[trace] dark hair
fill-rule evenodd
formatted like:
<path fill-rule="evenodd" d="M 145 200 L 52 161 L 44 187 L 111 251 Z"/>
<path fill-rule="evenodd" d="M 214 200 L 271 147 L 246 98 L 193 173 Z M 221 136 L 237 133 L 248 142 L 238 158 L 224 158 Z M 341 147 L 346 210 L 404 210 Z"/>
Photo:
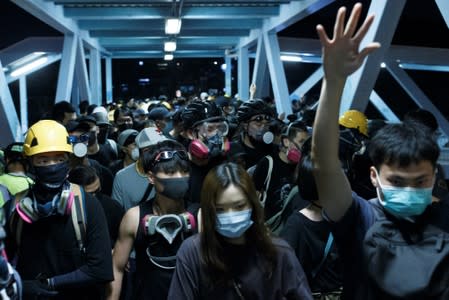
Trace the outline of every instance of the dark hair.
<path fill-rule="evenodd" d="M 142 163 L 144 171 L 147 173 L 150 171 L 154 174 L 160 172 L 168 174 L 174 173 L 178 171 L 185 172 L 190 172 L 190 163 L 188 159 L 186 160 L 175 154 L 172 159 L 168 160 L 163 160 L 155 164 L 154 163 L 155 158 L 160 152 L 165 151 L 186 151 L 184 146 L 178 142 L 173 140 L 166 140 L 161 142 L 160 142 L 155 145 L 150 147 L 148 151 L 143 152 L 143 156 Z"/>
<path fill-rule="evenodd" d="M 120 115 L 125 116 L 130 116 L 131 118 L 133 117 L 132 112 L 130 109 L 126 108 L 118 108 L 114 110 L 113 119 L 114 117 L 114 120 L 115 124 L 120 116 Z"/>
<path fill-rule="evenodd" d="M 75 113 L 75 110 L 71 103 L 70 103 L 67 101 L 60 101 L 54 105 L 52 109 L 51 116 L 52 119 L 57 121 L 62 122 L 64 118 L 64 114 L 67 113 Z"/>
<path fill-rule="evenodd" d="M 298 192 L 302 199 L 310 201 L 314 201 L 318 200 L 318 193 L 315 180 L 313 173 L 313 165 L 311 155 L 307 154 L 307 155 L 303 156 L 300 161 L 298 165 L 298 174 L 296 184 L 298 187 Z"/>
<path fill-rule="evenodd" d="M 90 104 L 87 108 L 87 114 L 90 115 L 91 115 L 96 107 L 98 107 L 98 105 L 94 104 Z"/>
<path fill-rule="evenodd" d="M 400 167 L 405 167 L 413 163 L 418 163 L 421 161 L 429 161 L 435 168 L 440 151 L 438 146 L 432 137 L 430 130 L 426 127 L 413 122 L 407 123 L 391 124 L 387 125 L 380 129 L 372 139 L 368 147 L 369 155 L 375 167 L 378 171 L 381 164 L 385 164 L 391 166 L 396 164 Z"/>
<path fill-rule="evenodd" d="M 98 178 L 98 176 L 94 168 L 89 166 L 81 165 L 77 165 L 70 170 L 68 177 L 68 181 L 83 186 L 91 184 Z"/>
<path fill-rule="evenodd" d="M 263 209 L 259 202 L 253 182 L 250 176 L 243 167 L 234 163 L 225 163 L 216 167 L 209 172 L 204 181 L 201 192 L 201 208 L 203 227 L 203 231 L 201 234 L 201 255 L 205 265 L 207 273 L 214 284 L 227 283 L 232 279 L 232 276 L 223 246 L 223 238 L 215 231 L 216 223 L 216 202 L 225 189 L 232 185 L 240 189 L 246 197 L 252 210 L 251 220 L 254 222 L 245 234 L 247 240 L 246 244 L 254 248 L 257 252 L 252 255 L 260 255 L 266 258 L 269 273 L 271 271 L 276 262 L 276 250 L 271 240 L 270 233 L 264 223 Z"/>
<path fill-rule="evenodd" d="M 407 112 L 403 118 L 404 122 L 416 122 L 423 125 L 428 127 L 432 132 L 435 132 L 438 128 L 438 123 L 435 117 L 430 111 L 419 108 L 419 109 Z"/>
<path fill-rule="evenodd" d="M 293 122 L 292 122 L 287 126 L 285 128 L 284 136 L 288 138 L 289 140 L 293 140 L 297 135 L 298 133 L 303 132 L 308 132 L 307 127 L 305 123 L 301 121 L 295 121 Z"/>
<path fill-rule="evenodd" d="M 89 101 L 88 100 L 84 100 L 82 101 L 81 101 L 78 107 L 79 107 L 80 114 L 85 114 L 87 113 L 87 109 L 89 105 Z"/>

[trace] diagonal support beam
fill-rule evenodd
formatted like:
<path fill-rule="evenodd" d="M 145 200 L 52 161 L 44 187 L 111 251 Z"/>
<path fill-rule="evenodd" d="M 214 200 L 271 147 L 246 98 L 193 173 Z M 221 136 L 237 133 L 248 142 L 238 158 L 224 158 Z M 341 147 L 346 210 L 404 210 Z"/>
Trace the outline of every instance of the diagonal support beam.
<path fill-rule="evenodd" d="M 23 137 L 21 127 L 13 101 L 5 76 L 1 62 L 0 63 L 0 123 L 2 124 L 0 127 L 0 136 L 2 137 L 0 140 L 0 146 L 4 147 L 11 143 L 15 141 L 23 141 Z"/>
<path fill-rule="evenodd" d="M 64 39 L 63 49 L 58 78 L 56 95 L 55 102 L 66 101 L 70 102 L 73 83 L 75 66 L 77 46 L 77 42 L 78 38 L 72 35 L 66 35 Z"/>
<path fill-rule="evenodd" d="M 397 81 L 405 91 L 419 107 L 427 110 L 431 112 L 436 118 L 438 123 L 441 130 L 445 135 L 449 137 L 449 123 L 445 117 L 441 113 L 438 109 L 424 93 L 409 76 L 409 75 L 394 62 L 389 62 L 385 65 L 387 69 L 390 73 Z"/>
<path fill-rule="evenodd" d="M 304 95 L 312 88 L 322 79 L 324 75 L 324 71 L 322 66 L 320 66 L 317 70 L 308 77 L 295 91 L 290 94 L 290 96 L 296 95 L 300 98 Z"/>
<path fill-rule="evenodd" d="M 435 0 L 436 3 L 444 19 L 447 26 L 448 28 L 449 26 L 449 1 L 445 0 Z"/>
<path fill-rule="evenodd" d="M 406 0 L 397 0 L 393 1 L 385 0 L 377 0 L 371 2 L 368 15 L 374 14 L 376 16 L 372 25 L 369 31 L 362 42 L 361 47 L 371 42 L 376 41 L 381 43 L 382 47 L 368 56 L 361 68 L 349 77 L 342 96 L 342 104 L 340 108 L 340 114 L 351 108 L 361 111 L 365 111 L 369 101 L 369 97 L 373 89 L 380 70 L 380 65 L 383 60 L 385 55 L 389 48 Z"/>
<path fill-rule="evenodd" d="M 292 113 L 292 109 L 290 104 L 288 88 L 284 69 L 283 64 L 280 58 L 280 50 L 278 41 L 276 33 L 270 33 L 264 32 L 263 35 L 264 44 L 267 56 L 268 68 L 269 68 L 275 101 L 278 114 L 283 113 L 287 115 Z"/>
<path fill-rule="evenodd" d="M 388 106 L 380 96 L 373 90 L 371 93 L 370 97 L 370 101 L 375 107 L 384 117 L 387 121 L 394 122 L 400 122 L 400 120 L 396 115 Z"/>
<path fill-rule="evenodd" d="M 85 56 L 85 53 L 83 45 L 83 41 L 79 38 L 76 53 L 75 72 L 76 76 L 75 77 L 77 81 L 77 86 L 79 90 L 79 100 L 88 100 L 91 104 L 91 90 L 90 92 L 88 73 Z"/>
<path fill-rule="evenodd" d="M 101 68 L 101 56 L 99 51 L 95 49 L 90 49 L 90 55 L 89 64 L 90 76 L 91 100 L 91 104 L 96 104 L 100 106 L 102 103 L 102 91 Z"/>
<path fill-rule="evenodd" d="M 269 85 L 265 84 L 266 77 L 268 76 L 267 58 L 264 44 L 263 40 L 263 36 L 261 35 L 258 40 L 257 46 L 256 53 L 254 68 L 252 76 L 252 83 L 256 83 L 256 89 L 255 98 L 260 98 L 264 96 L 269 95 Z"/>

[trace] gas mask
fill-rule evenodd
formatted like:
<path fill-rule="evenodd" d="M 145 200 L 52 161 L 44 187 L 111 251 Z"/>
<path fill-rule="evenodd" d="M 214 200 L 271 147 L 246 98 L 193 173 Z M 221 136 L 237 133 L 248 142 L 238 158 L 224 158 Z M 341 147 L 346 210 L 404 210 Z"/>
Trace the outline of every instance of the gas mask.
<path fill-rule="evenodd" d="M 160 216 L 150 215 L 146 215 L 141 222 L 145 236 L 152 236 L 158 234 L 166 240 L 168 244 L 172 245 L 178 235 L 181 235 L 181 241 L 184 239 L 183 234 L 193 233 L 196 229 L 196 221 L 194 216 L 189 211 L 178 215 L 170 214 Z M 163 269 L 175 269 L 176 256 L 169 256 L 162 257 L 151 254 L 151 246 L 149 246 L 146 251 L 150 261 L 155 265 Z"/>
<path fill-rule="evenodd" d="M 190 143 L 189 148 L 189 152 L 195 157 L 200 159 L 204 159 L 216 157 L 224 155 L 228 152 L 230 148 L 230 144 L 227 138 L 228 128 L 228 124 L 225 122 L 215 122 L 211 123 L 205 122 L 199 126 L 197 130 L 199 138 L 195 139 Z"/>
<path fill-rule="evenodd" d="M 90 137 L 90 133 L 85 133 L 78 136 L 71 135 L 69 138 L 70 141 L 73 146 L 73 153 L 76 157 L 81 158 L 87 155 L 87 148 L 89 141 Z"/>

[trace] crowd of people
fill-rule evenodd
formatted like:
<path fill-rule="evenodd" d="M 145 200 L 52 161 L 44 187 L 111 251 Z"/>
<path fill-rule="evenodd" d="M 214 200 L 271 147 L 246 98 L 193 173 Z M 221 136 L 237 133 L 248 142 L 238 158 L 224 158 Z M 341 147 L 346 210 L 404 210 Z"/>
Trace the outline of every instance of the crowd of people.
<path fill-rule="evenodd" d="M 225 95 L 215 96 L 202 93 L 197 97 L 128 102 L 104 107 L 82 102 L 77 110 L 67 100 L 56 103 L 51 112 L 29 128 L 24 141 L 11 143 L 4 150 L 4 167 L 0 179 L 0 248 L 0 295 L 5 299 L 338 299 L 449 299 L 449 224 L 447 198 L 448 190 L 442 168 L 438 164 L 439 148 L 434 135 L 438 125 L 430 112 L 421 109 L 407 113 L 402 123 L 393 124 L 370 120 L 360 111 L 350 110 L 339 116 L 341 96 L 347 77 L 358 69 L 366 57 L 381 46 L 374 42 L 358 49 L 375 17 L 369 15 L 360 27 L 361 4 L 356 4 L 347 19 L 345 7 L 338 11 L 332 39 L 320 24 L 317 29 L 323 51 L 324 76 L 318 106 L 315 112 L 306 112 L 296 98 L 292 103 L 294 114 L 285 117 L 266 99 L 237 100 Z M 253 84 L 250 88 L 252 96 L 257 88 Z"/>

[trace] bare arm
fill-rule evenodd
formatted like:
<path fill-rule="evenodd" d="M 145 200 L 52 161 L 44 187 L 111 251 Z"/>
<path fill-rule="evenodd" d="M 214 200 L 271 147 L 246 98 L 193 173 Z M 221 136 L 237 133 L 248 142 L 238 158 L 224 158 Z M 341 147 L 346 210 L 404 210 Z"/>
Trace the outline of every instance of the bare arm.
<path fill-rule="evenodd" d="M 139 223 L 139 207 L 134 207 L 129 209 L 124 216 L 120 225 L 119 234 L 117 241 L 114 247 L 113 256 L 113 262 L 114 280 L 109 285 L 107 289 L 107 299 L 119 299 L 122 284 L 123 274 L 131 251 L 133 246 Z"/>
<path fill-rule="evenodd" d="M 342 93 L 347 77 L 359 68 L 368 54 L 381 46 L 377 43 L 372 43 L 359 51 L 360 43 L 372 23 L 374 16 L 368 16 L 361 27 L 356 31 L 357 23 L 360 17 L 362 7 L 359 3 L 354 6 L 346 26 L 345 21 L 346 9 L 343 7 L 339 9 L 334 27 L 333 39 L 330 39 L 321 25 L 317 25 L 317 31 L 322 45 L 324 74 L 319 103 L 312 136 L 312 157 L 314 165 L 314 172 L 320 201 L 327 214 L 332 220 L 337 221 L 343 216 L 352 203 L 351 187 L 341 167 L 338 156 L 339 134 L 338 117 Z"/>

